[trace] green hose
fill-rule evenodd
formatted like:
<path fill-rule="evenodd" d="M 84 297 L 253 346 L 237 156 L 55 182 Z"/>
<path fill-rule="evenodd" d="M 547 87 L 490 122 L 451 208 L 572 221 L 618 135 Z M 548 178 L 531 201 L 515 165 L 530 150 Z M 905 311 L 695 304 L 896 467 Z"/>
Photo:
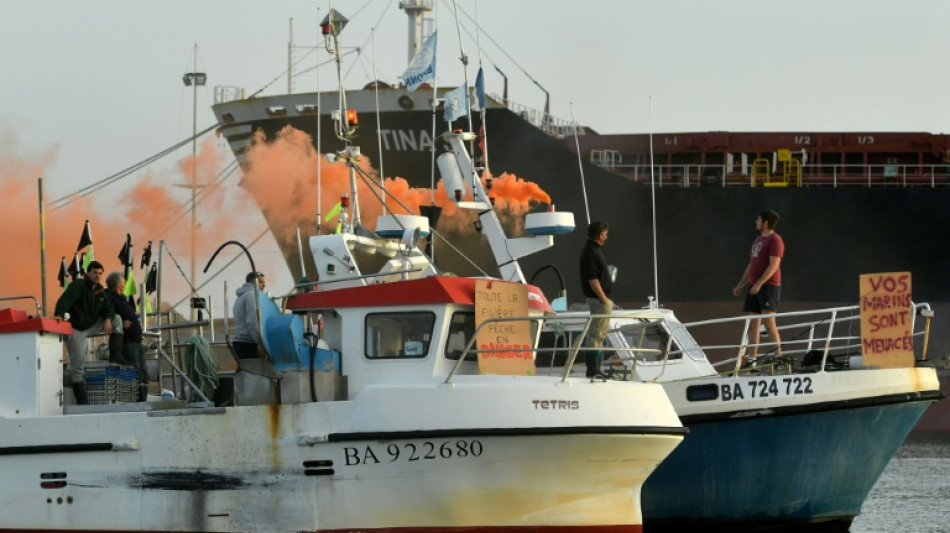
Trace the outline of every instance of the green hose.
<path fill-rule="evenodd" d="M 217 361 L 207 340 L 200 336 L 193 336 L 185 340 L 187 345 L 184 369 L 188 378 L 197 385 L 201 392 L 208 398 L 212 398 L 218 386 Z M 191 396 L 192 401 L 199 399 L 198 395 L 192 391 Z"/>

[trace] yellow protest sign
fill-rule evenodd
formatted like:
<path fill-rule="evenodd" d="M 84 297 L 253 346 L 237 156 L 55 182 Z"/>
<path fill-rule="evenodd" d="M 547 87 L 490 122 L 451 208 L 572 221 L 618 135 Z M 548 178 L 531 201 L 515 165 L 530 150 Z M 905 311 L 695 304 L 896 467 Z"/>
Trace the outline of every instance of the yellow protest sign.
<path fill-rule="evenodd" d="M 911 297 L 911 272 L 895 272 L 891 273 L 866 274 L 860 275 L 860 300 L 862 353 L 864 365 L 883 368 L 914 367 Z"/>
<path fill-rule="evenodd" d="M 535 375 L 535 370 L 530 322 L 526 321 L 502 321 L 488 323 L 477 330 L 476 343 L 478 347 L 479 371 L 484 374 L 509 375 Z M 522 284 L 502 281 L 477 280 L 475 288 L 476 327 L 493 318 L 527 317 L 529 307 L 526 287 Z"/>

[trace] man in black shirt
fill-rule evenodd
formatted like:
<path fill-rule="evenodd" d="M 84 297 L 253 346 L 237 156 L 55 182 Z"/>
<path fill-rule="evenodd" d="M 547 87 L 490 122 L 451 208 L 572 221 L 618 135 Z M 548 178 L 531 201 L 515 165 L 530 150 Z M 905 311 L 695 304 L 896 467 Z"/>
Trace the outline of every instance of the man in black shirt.
<path fill-rule="evenodd" d="M 124 288 L 126 284 L 126 279 L 121 272 L 111 272 L 106 279 L 107 290 L 106 294 L 115 312 L 122 320 L 122 353 L 125 361 L 113 361 L 134 366 L 139 373 L 139 384 L 137 398 L 140 402 L 146 400 L 148 384 L 148 377 L 146 363 L 145 351 L 142 341 L 142 327 L 134 307 L 126 298 L 124 294 Z"/>
<path fill-rule="evenodd" d="M 614 304 L 610 297 L 612 281 L 606 260 L 601 249 L 607 238 L 609 226 L 605 221 L 595 221 L 588 226 L 588 240 L 580 256 L 580 264 L 581 284 L 591 315 L 607 315 L 612 312 Z M 609 325 L 609 317 L 592 318 L 587 337 L 587 346 L 596 348 L 586 352 L 587 377 L 593 377 L 600 373 L 600 364 L 603 357 L 602 347 Z"/>

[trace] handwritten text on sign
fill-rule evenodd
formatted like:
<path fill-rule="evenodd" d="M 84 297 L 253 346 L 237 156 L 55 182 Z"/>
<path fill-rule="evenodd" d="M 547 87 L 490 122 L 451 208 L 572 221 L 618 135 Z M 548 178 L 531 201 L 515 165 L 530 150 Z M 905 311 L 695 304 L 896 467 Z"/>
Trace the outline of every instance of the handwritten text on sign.
<path fill-rule="evenodd" d="M 914 366 L 911 305 L 911 275 L 908 271 L 894 273 L 866 274 L 860 276 L 862 353 L 865 365 L 885 368 L 908 367 Z"/>
<path fill-rule="evenodd" d="M 486 374 L 513 375 L 535 375 L 530 323 L 526 321 L 511 321 L 489 322 L 482 327 L 483 322 L 498 318 L 526 317 L 528 313 L 528 298 L 525 286 L 517 283 L 496 281 L 477 280 L 475 290 L 476 326 L 478 330 L 476 342 L 480 351 L 478 356 L 480 372 Z"/>

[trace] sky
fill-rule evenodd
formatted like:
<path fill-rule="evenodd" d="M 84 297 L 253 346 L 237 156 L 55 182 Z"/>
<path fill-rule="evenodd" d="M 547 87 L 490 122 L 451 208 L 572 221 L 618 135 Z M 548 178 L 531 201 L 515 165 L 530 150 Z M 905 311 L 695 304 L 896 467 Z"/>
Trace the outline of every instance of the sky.
<path fill-rule="evenodd" d="M 950 2 L 863 0 L 669 0 L 650 2 L 611 0 L 577 3 L 555 0 L 458 0 L 464 53 L 470 58 L 470 80 L 479 61 L 485 66 L 487 91 L 501 94 L 503 82 L 495 67 L 507 74 L 511 101 L 541 109 L 549 92 L 553 114 L 605 133 L 705 131 L 949 131 L 950 110 L 943 102 L 950 72 L 943 64 L 950 51 Z M 297 62 L 294 91 L 336 90 L 334 71 L 323 68 L 317 77 L 318 24 L 332 4 L 325 1 L 165 0 L 1 0 L 0 9 L 0 63 L 4 72 L 0 105 L 0 208 L 20 223 L 3 225 L 0 235 L 4 248 L 23 250 L 24 262 L 0 264 L 0 294 L 39 293 L 37 178 L 42 176 L 47 200 L 59 199 L 135 164 L 189 137 L 193 129 L 212 125 L 215 87 L 243 87 L 247 93 L 278 94 L 288 92 L 286 75 L 289 34 L 292 25 Z M 189 181 L 191 144 L 99 192 L 46 215 L 48 277 L 55 278 L 60 256 L 72 254 L 85 218 L 92 218 L 97 257 L 114 257 L 131 227 L 137 255 L 147 240 L 174 234 L 168 245 L 186 273 L 190 267 L 188 188 L 174 186 Z M 358 89 L 374 78 L 394 83 L 407 64 L 406 19 L 395 0 L 334 1 L 331 6 L 352 20 L 344 33 L 346 87 Z M 207 233 L 198 254 L 199 272 L 216 246 L 228 238 L 249 242 L 267 226 L 236 176 L 226 179 L 219 196 L 198 207 L 200 230 Z M 440 87 L 464 82 L 453 4 L 436 0 Z M 233 160 L 225 141 L 209 136 L 196 144 L 201 181 L 210 181 Z M 272 273 L 270 284 L 274 294 L 289 290 L 291 279 L 269 236 L 251 250 Z M 198 91 L 182 84 L 182 74 L 196 69 L 209 79 Z M 169 288 L 181 291 L 180 275 L 168 269 Z M 237 265 L 224 275 L 234 285 L 243 278 Z M 472 40 L 472 18 L 480 21 L 479 47 Z"/>

